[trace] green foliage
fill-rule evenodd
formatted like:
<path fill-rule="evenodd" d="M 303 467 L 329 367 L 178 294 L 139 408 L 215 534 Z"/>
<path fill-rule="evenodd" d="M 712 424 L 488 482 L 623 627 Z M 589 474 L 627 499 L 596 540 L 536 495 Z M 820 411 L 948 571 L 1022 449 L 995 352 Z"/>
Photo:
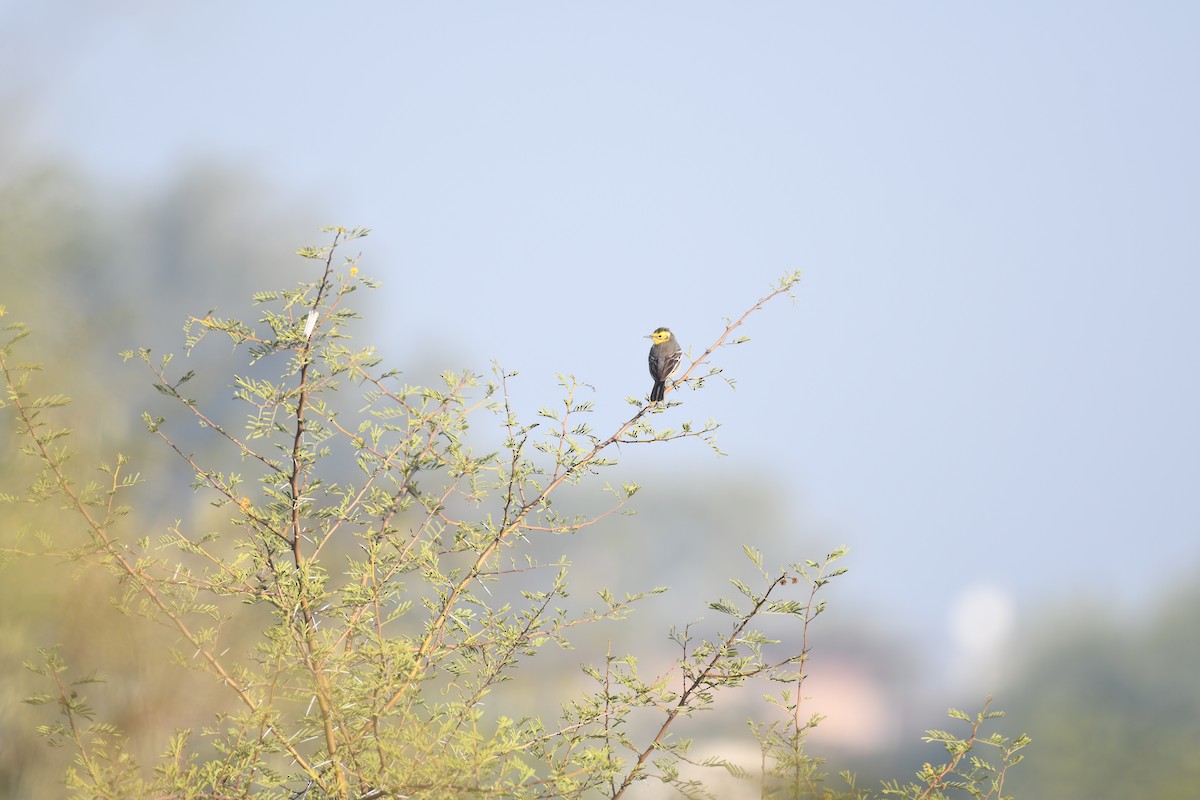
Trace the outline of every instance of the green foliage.
<path fill-rule="evenodd" d="M 884 796 L 916 800 L 969 796 L 978 800 L 1004 800 L 1003 790 L 1008 768 L 1020 763 L 1023 757 L 1020 751 L 1030 743 L 1030 738 L 1024 734 L 1009 739 L 998 733 L 982 735 L 981 730 L 985 722 L 1003 717 L 1003 712 L 987 710 L 991 702 L 989 697 L 982 711 L 973 718 L 964 712 L 954 709 L 949 710 L 949 717 L 969 725 L 969 732 L 964 739 L 947 731 L 929 730 L 924 741 L 943 743 L 949 758 L 946 762 L 936 766 L 927 761 L 917 775 L 919 782 L 902 785 L 897 782 L 884 785 Z"/>
<path fill-rule="evenodd" d="M 701 765 L 744 779 L 762 797 L 865 797 L 848 774 L 841 794 L 826 788 L 822 762 L 805 754 L 805 737 L 820 720 L 801 712 L 810 625 L 825 607 L 819 593 L 842 572 L 840 548 L 824 559 L 768 569 L 761 551 L 745 549 L 758 577 L 731 581 L 736 596 L 709 602 L 720 623 L 696 621 L 670 631 L 674 656 L 647 672 L 635 651 L 635 635 L 581 666 L 589 686 L 562 700 L 557 719 L 519 711 L 527 665 L 552 647 L 571 648 L 574 628 L 626 620 L 636 607 L 667 591 L 662 586 L 623 596 L 601 589 L 597 606 L 580 610 L 567 601 L 573 566 L 561 555 L 541 559 L 533 544 L 581 531 L 627 509 L 639 486 L 599 482 L 617 463 L 618 445 L 699 439 L 715 449 L 716 422 L 657 424 L 677 400 L 649 406 L 633 398 L 634 414 L 606 435 L 592 430 L 585 384 L 561 375 L 564 399 L 523 422 L 509 399 L 514 373 L 494 365 L 490 376 L 446 371 L 437 386 L 410 386 L 382 367 L 372 349 L 351 346 L 349 296 L 372 285 L 341 249 L 368 231 L 331 228 L 329 245 L 299 250 L 319 275 L 293 289 L 256 294 L 256 323 L 209 314 L 188 320 L 184 338 L 189 355 L 215 335 L 244 356 L 246 371 L 231 380 L 243 420 L 230 422 L 191 391 L 206 378 L 141 348 L 122 355 L 142 362 L 182 419 L 145 414 L 146 429 L 180 459 L 222 519 L 182 518 L 157 537 L 126 535 L 127 492 L 141 481 L 122 455 L 101 470 L 105 480 L 82 485 L 70 468 L 69 433 L 46 415 L 68 402 L 62 395 L 32 395 L 34 367 L 15 359 L 25 328 L 11 324 L 0 354 L 9 410 L 34 469 L 22 495 L 6 502 L 64 505 L 76 519 L 73 528 L 41 539 L 40 552 L 116 576 L 120 609 L 170 629 L 176 641 L 170 657 L 181 668 L 209 675 L 228 695 L 230 710 L 214 709 L 208 726 L 174 732 L 151 770 L 142 769 L 116 725 L 100 721 L 82 691 L 94 678 L 74 678 L 60 651 L 50 648 L 29 666 L 49 687 L 28 702 L 57 709 L 57 719 L 39 729 L 48 742 L 74 752 L 65 783 L 75 796 L 136 798 L 622 797 L 639 785 L 665 784 L 686 796 L 710 796 L 705 784 L 685 768 Z M 885 786 L 884 795 L 998 797 L 1004 772 L 1025 742 L 978 737 L 984 710 L 966 741 L 931 732 L 952 754 L 947 766 L 922 771 L 922 786 Z M 771 718 L 749 723 L 762 755 L 757 768 L 722 759 L 693 760 L 687 733 L 722 695 L 752 683 L 774 687 L 762 707 Z M 752 314 L 796 286 L 794 272 L 727 327 L 678 379 L 698 387 L 721 371 L 710 362 Z M 562 486 L 594 485 L 610 503 L 594 515 L 567 514 L 556 505 Z M 225 448 L 226 460 L 197 456 L 180 437 L 195 424 Z M 476 452 L 467 434 L 489 419 L 501 441 L 495 451 Z M 981 744 L 1002 748 L 998 771 L 972 753 Z M 788 639 L 770 638 L 767 622 L 787 620 Z M 6 543 L 9 557 L 29 551 Z"/>

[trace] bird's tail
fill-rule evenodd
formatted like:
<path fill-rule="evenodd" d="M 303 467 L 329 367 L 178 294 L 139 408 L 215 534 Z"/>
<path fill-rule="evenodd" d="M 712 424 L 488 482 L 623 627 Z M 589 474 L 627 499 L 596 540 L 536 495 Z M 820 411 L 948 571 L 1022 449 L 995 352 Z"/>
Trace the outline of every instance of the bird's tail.
<path fill-rule="evenodd" d="M 655 381 L 650 397 L 650 402 L 657 402 L 662 401 L 665 393 L 666 381 Z"/>

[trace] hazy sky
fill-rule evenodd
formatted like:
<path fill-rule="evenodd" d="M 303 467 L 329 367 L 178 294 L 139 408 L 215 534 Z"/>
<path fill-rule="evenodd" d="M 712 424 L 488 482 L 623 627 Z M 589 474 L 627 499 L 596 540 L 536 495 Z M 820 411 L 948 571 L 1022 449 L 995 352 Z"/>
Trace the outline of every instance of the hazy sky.
<path fill-rule="evenodd" d="M 0 98 L 20 122 L 17 159 L 67 155 L 103 180 L 135 190 L 201 161 L 243 167 L 286 201 L 310 203 L 323 223 L 372 226 L 362 269 L 386 282 L 375 311 L 388 321 L 380 336 L 400 363 L 435 351 L 482 370 L 493 357 L 521 372 L 520 399 L 529 410 L 552 401 L 554 373 L 572 373 L 595 386 L 600 431 L 629 413 L 623 397 L 648 393 L 644 333 L 665 324 L 699 351 L 786 270 L 805 269 L 797 303 L 770 306 L 749 324 L 750 345 L 721 354 L 737 392 L 715 385 L 670 413 L 723 421 L 724 461 L 688 445 L 634 456 L 638 470 L 750 470 L 778 489 L 797 518 L 795 552 L 772 552 L 774 562 L 819 555 L 825 544 L 851 544 L 846 601 L 930 630 L 970 630 L 971 609 L 995 616 L 1014 595 L 1025 614 L 1079 594 L 1137 605 L 1159 582 L 1189 579 L 1200 565 L 1200 390 L 1196 344 L 1200 339 L 1200 5 L 1176 2 L 805 2 L 405 3 L 61 2 L 0 2 Z"/>

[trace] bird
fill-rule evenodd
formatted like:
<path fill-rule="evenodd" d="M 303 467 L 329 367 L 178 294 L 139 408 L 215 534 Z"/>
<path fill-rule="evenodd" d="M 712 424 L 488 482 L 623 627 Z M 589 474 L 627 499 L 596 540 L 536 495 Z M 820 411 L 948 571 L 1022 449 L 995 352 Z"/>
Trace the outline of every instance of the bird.
<path fill-rule="evenodd" d="M 649 352 L 649 370 L 654 382 L 650 397 L 652 403 L 662 401 L 666 390 L 667 381 L 679 365 L 681 357 L 681 347 L 677 340 L 670 330 L 664 327 L 660 327 L 644 338 L 652 338 L 652 346 Z"/>

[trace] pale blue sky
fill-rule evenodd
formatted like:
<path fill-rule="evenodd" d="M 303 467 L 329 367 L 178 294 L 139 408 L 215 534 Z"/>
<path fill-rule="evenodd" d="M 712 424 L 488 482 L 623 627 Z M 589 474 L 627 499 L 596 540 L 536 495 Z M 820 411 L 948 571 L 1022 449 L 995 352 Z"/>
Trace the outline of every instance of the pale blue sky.
<path fill-rule="evenodd" d="M 977 581 L 1023 595 L 1025 612 L 1081 594 L 1136 607 L 1160 581 L 1190 580 L 1200 562 L 1200 389 L 1196 343 L 1200 340 L 1200 5 L 1186 3 L 694 2 L 466 4 L 0 2 L 0 97 L 24 122 L 16 158 L 65 154 L 114 184 L 136 189 L 201 160 L 236 165 L 267 181 L 283 203 L 312 203 L 313 222 L 372 226 L 363 269 L 386 282 L 375 311 L 399 363 L 433 348 L 481 369 L 493 358 L 519 371 L 528 409 L 552 400 L 554 373 L 571 372 L 597 387 L 599 429 L 627 413 L 621 398 L 648 391 L 642 334 L 668 324 L 687 345 L 703 346 L 786 270 L 805 269 L 796 304 L 770 307 L 750 323 L 751 344 L 726 355 L 739 390 L 684 394 L 686 414 L 722 420 L 722 462 L 688 446 L 633 457 L 638 469 L 754 470 L 789 496 L 801 545 L 775 560 L 814 556 L 809 534 L 854 547 L 843 594 L 856 609 L 902 613 L 905 625 L 941 630 L 956 599 Z M 462 292 L 447 299 L 446 274 Z M 303 242 L 279 242 L 281 257 Z"/>

